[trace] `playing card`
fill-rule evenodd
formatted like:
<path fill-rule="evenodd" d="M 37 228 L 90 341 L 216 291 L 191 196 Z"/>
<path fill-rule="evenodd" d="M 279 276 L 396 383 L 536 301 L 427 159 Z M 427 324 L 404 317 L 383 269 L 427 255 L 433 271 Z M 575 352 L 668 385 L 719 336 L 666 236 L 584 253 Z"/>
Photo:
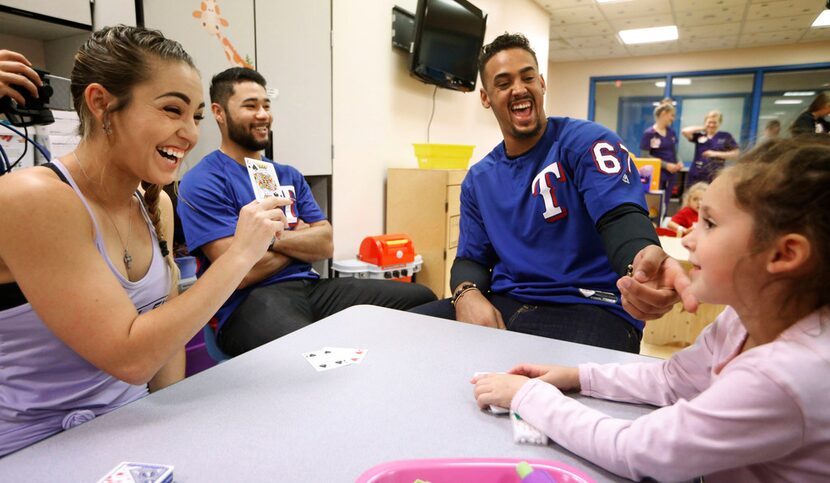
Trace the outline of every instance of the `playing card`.
<path fill-rule="evenodd" d="M 319 372 L 322 372 L 352 364 L 353 362 L 347 359 L 344 355 L 329 348 L 323 348 L 319 350 L 303 353 L 303 357 Z"/>
<path fill-rule="evenodd" d="M 350 363 L 354 363 L 358 364 L 361 363 L 368 350 L 359 348 L 337 347 L 325 347 L 324 350 L 328 349 L 339 356 L 346 358 Z"/>
<path fill-rule="evenodd" d="M 122 462 L 101 479 L 97 483 L 169 483 L 173 481 L 173 466 L 130 462 Z"/>
<path fill-rule="evenodd" d="M 282 189 L 273 164 L 271 163 L 246 157 L 245 161 L 256 199 L 261 201 L 263 198 L 271 196 L 278 197 L 282 197 Z"/>

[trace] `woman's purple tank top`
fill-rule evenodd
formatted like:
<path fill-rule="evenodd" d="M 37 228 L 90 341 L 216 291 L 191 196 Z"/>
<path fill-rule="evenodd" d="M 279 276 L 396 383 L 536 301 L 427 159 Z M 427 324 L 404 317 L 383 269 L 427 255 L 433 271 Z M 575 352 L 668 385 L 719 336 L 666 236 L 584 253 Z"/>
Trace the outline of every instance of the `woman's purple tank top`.
<path fill-rule="evenodd" d="M 136 386 L 117 379 L 92 365 L 54 336 L 28 303 L 0 312 L 0 457 L 141 398 L 148 393 L 146 385 Z M 152 238 L 153 255 L 149 270 L 143 278 L 135 282 L 125 279 L 115 268 L 106 253 L 100 231 L 89 205 L 65 167 L 59 161 L 53 161 L 83 202 L 93 221 L 96 247 L 140 313 L 146 312 L 165 302 L 170 289 L 170 273 L 159 247 L 154 228 L 139 196 L 139 203 Z"/>

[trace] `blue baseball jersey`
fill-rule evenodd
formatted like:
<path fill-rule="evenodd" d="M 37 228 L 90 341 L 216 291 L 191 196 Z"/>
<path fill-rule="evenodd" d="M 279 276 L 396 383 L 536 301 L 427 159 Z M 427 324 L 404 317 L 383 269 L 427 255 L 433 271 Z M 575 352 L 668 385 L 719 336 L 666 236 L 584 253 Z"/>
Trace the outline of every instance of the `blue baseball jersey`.
<path fill-rule="evenodd" d="M 189 251 L 199 259 L 199 276 L 210 266 L 210 262 L 200 249 L 205 244 L 234 235 L 241 208 L 256 198 L 247 169 L 217 149 L 203 158 L 195 167 L 185 174 L 180 184 L 177 208 Z M 295 203 L 285 208 L 289 231 L 295 226 L 298 218 L 307 223 L 313 223 L 326 219 L 312 195 L 311 190 L 301 173 L 293 167 L 276 163 L 264 157 L 261 160 L 273 163 L 284 196 L 295 199 Z M 319 277 L 310 264 L 294 259 L 287 267 L 254 285 L 241 290 L 236 290 L 216 315 L 220 327 L 246 296 L 254 288 L 288 280 Z"/>
<path fill-rule="evenodd" d="M 636 168 L 621 140 L 615 133 L 596 123 L 575 119 L 550 117 L 543 138 L 528 152 L 516 158 L 507 157 L 503 142 L 470 169 L 462 184 L 460 230 L 457 257 L 474 261 L 492 269 L 492 290 L 526 303 L 551 304 L 586 303 L 608 307 L 642 331 L 643 323 L 633 318 L 623 310 L 616 284 L 618 277 L 611 265 L 595 224 L 603 215 L 620 205 L 633 204 L 646 211 L 644 196 Z"/>

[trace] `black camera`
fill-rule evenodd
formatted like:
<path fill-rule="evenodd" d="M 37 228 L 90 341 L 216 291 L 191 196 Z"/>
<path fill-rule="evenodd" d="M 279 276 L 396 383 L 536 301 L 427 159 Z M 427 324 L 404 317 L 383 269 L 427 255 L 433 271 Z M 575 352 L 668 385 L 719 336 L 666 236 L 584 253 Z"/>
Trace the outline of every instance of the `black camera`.
<path fill-rule="evenodd" d="M 48 72 L 39 69 L 35 69 L 41 80 L 42 84 L 38 89 L 38 98 L 34 98 L 28 90 L 18 85 L 12 85 L 13 88 L 22 94 L 25 100 L 25 105 L 19 104 L 8 95 L 0 99 L 0 114 L 4 114 L 8 120 L 13 126 L 22 127 L 37 125 L 46 125 L 54 122 L 54 118 L 51 111 L 47 106 L 53 93 L 53 89 L 48 78 Z"/>

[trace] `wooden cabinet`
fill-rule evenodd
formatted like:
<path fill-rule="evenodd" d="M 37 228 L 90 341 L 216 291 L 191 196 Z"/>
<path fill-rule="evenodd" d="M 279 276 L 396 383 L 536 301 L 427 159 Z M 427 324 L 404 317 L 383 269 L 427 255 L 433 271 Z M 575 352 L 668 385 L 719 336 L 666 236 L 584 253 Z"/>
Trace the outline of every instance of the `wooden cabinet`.
<path fill-rule="evenodd" d="M 431 288 L 439 298 L 451 296 L 449 282 L 451 266 L 456 254 L 459 234 L 460 204 L 461 183 L 467 171 L 462 170 L 394 169 L 387 170 L 386 234 L 405 233 L 412 239 L 416 252 L 423 257 L 423 267 L 416 277 L 416 282 Z"/>
<path fill-rule="evenodd" d="M 661 346 L 666 345 L 678 347 L 684 347 L 692 344 L 705 327 L 711 323 L 725 309 L 725 305 L 711 304 L 701 304 L 695 314 L 684 311 L 680 303 L 674 306 L 672 310 L 659 319 L 646 322 L 643 334 L 643 343 Z M 660 236 L 660 242 L 666 253 L 680 262 L 684 269 L 688 271 L 692 267 L 688 261 L 689 255 L 688 251 L 682 244 L 682 238 Z"/>
<path fill-rule="evenodd" d="M 683 310 L 682 305 L 678 303 L 671 311 L 659 319 L 647 321 L 643 333 L 643 342 L 654 345 L 663 346 L 685 347 L 691 345 L 705 328 L 716 319 L 727 306 L 715 304 L 701 304 L 695 314 Z"/>

